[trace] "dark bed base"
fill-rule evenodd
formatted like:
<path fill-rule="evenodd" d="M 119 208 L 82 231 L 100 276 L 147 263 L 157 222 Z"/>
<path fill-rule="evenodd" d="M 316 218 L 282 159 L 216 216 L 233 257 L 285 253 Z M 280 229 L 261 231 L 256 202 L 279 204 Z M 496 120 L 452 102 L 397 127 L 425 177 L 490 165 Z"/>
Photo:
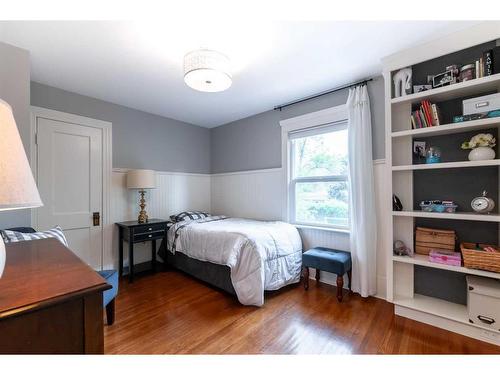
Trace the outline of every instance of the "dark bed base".
<path fill-rule="evenodd" d="M 167 266 L 173 267 L 207 283 L 223 290 L 231 294 L 236 295 L 236 293 L 233 287 L 230 276 L 230 268 L 227 266 L 215 264 L 191 258 L 182 253 L 176 252 L 174 256 L 169 250 L 163 253 L 160 250 L 160 255 L 165 261 L 166 259 Z"/>

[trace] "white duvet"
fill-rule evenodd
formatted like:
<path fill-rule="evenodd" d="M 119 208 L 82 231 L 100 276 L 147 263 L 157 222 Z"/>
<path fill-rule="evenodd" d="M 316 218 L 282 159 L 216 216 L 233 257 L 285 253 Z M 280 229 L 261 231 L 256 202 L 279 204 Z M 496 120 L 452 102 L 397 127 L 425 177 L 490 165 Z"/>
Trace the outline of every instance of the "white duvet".
<path fill-rule="evenodd" d="M 231 272 L 231 281 L 241 304 L 261 306 L 264 302 L 264 290 L 275 290 L 300 280 L 302 251 L 301 239 L 296 228 L 289 224 L 277 221 L 270 222 L 235 218 L 212 217 L 210 218 L 177 223 L 168 230 L 168 249 L 172 252 L 178 251 L 192 258 L 217 264 L 230 266 Z"/>

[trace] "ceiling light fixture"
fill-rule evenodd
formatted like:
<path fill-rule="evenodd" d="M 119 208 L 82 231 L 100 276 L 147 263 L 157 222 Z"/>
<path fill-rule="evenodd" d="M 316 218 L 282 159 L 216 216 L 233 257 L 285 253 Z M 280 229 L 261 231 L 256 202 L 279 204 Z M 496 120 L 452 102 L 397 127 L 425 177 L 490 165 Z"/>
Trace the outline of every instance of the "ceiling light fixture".
<path fill-rule="evenodd" d="M 196 90 L 206 92 L 216 92 L 223 91 L 229 88 L 232 83 L 232 79 L 229 67 L 229 58 L 223 54 L 214 50 L 200 49 L 187 53 L 184 57 L 184 82 L 190 87 Z"/>

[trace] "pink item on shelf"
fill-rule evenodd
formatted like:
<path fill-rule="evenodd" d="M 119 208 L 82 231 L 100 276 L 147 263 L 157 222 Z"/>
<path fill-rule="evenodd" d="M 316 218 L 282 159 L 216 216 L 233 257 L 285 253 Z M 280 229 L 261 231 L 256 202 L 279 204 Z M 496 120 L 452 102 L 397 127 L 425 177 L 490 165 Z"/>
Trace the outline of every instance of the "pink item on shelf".
<path fill-rule="evenodd" d="M 431 250 L 429 254 L 429 261 L 435 263 L 444 264 L 454 266 L 461 266 L 461 252 L 455 252 L 439 250 Z"/>

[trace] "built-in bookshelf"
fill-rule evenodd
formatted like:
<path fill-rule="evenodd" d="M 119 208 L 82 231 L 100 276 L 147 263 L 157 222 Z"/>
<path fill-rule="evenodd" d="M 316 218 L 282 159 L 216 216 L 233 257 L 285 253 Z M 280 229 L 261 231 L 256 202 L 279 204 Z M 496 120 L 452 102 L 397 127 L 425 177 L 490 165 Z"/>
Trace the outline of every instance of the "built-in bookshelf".
<path fill-rule="evenodd" d="M 450 122 L 437 126 L 413 128 L 409 119 L 416 107 L 425 100 L 436 103 L 460 102 L 464 98 L 500 92 L 500 73 L 400 97 L 393 98 L 393 75 L 400 69 L 411 66 L 421 71 L 427 60 L 433 60 L 434 65 L 439 64 L 439 58 L 449 62 L 449 55 L 459 55 L 461 50 L 472 49 L 484 43 L 491 45 L 500 41 L 500 28 L 484 24 L 391 56 L 383 61 L 384 65 L 386 107 L 386 154 L 387 174 L 391 188 L 386 194 L 391 220 L 386 233 L 390 240 L 386 242 L 392 244 L 396 240 L 401 240 L 414 252 L 414 230 L 422 221 L 426 223 L 432 222 L 436 229 L 442 225 L 449 229 L 455 223 L 471 223 L 457 226 L 475 228 L 486 225 L 491 226 L 500 234 L 500 216 L 498 208 L 489 214 L 480 214 L 473 212 L 470 206 L 463 205 L 454 213 L 425 212 L 418 209 L 416 201 L 423 175 L 433 173 L 436 195 L 449 194 L 452 200 L 464 183 L 477 184 L 478 195 L 483 183 L 495 188 L 490 194 L 499 206 L 500 202 L 499 188 L 500 161 L 498 148 L 495 160 L 469 161 L 464 154 L 449 161 L 433 164 L 417 163 L 413 154 L 413 141 L 421 139 L 432 140 L 444 136 L 454 140 L 461 136 L 468 137 L 472 132 L 495 131 L 497 136 L 500 125 L 500 118 L 487 118 L 457 123 Z M 387 296 L 395 305 L 396 314 L 437 326 L 485 341 L 500 345 L 500 333 L 469 323 L 466 305 L 414 291 L 418 274 L 415 269 L 428 269 L 446 275 L 451 272 L 458 277 L 474 275 L 500 280 L 500 273 L 458 267 L 430 262 L 427 256 L 416 254 L 411 257 L 393 255 L 392 245 L 387 251 Z M 440 183 L 440 177 L 455 176 L 463 172 L 463 180 L 450 188 L 450 183 Z M 392 211 L 392 194 L 397 194 L 403 205 L 403 211 Z M 474 175 L 474 181 L 467 181 L 467 175 Z M 497 180 L 492 183 L 492 172 Z M 430 70 L 429 75 L 439 73 Z M 427 199 L 437 199 L 430 195 Z M 469 231 L 468 237 L 475 235 Z M 475 242 L 483 242 L 478 237 Z"/>

